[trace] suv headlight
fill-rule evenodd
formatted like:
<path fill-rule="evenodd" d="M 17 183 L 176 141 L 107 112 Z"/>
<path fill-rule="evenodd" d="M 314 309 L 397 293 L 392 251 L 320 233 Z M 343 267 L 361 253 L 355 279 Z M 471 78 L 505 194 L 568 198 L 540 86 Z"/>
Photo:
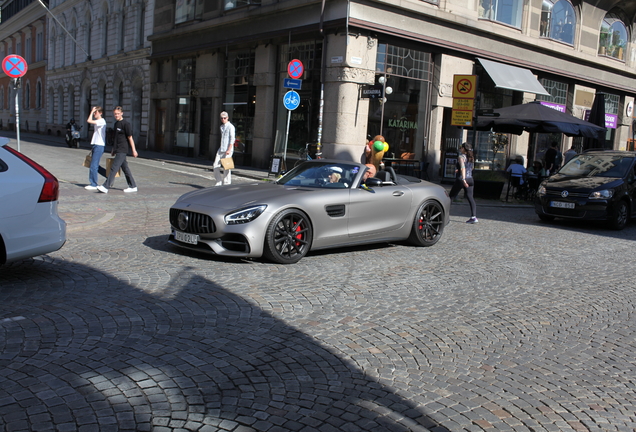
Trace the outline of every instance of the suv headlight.
<path fill-rule="evenodd" d="M 260 205 L 246 208 L 227 214 L 224 218 L 226 225 L 238 224 L 242 224 L 250 222 L 254 220 L 263 213 L 267 206 L 268 205 Z"/>
<path fill-rule="evenodd" d="M 590 194 L 588 198 L 591 199 L 611 199 L 614 193 L 614 190 L 608 189 L 605 190 L 595 191 L 591 193 Z"/>
<path fill-rule="evenodd" d="M 546 194 L 546 190 L 545 186 L 541 185 L 540 185 L 537 190 L 536 196 L 544 196 Z"/>

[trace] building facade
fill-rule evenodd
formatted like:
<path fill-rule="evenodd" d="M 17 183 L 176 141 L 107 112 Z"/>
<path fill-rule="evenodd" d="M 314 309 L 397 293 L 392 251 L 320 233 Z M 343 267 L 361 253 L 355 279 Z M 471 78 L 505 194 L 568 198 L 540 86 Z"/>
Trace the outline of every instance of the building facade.
<path fill-rule="evenodd" d="M 11 54 L 22 56 L 28 65 L 26 74 L 20 80 L 18 88 L 14 79 L 8 76 L 0 68 L 0 129 L 15 130 L 16 126 L 16 119 L 20 124 L 20 129 L 26 131 L 40 133 L 44 131 L 46 126 L 45 108 L 46 104 L 46 45 L 47 29 L 45 16 L 46 12 L 37 0 L 10 0 L 0 4 L 1 15 L 0 26 L 0 60 Z M 18 109 L 16 117 L 16 94 L 18 99 Z"/>
<path fill-rule="evenodd" d="M 636 79 L 636 52 L 634 42 L 635 2 L 627 0 L 599 2 L 572 0 L 374 0 L 362 1 L 340 0 L 202 0 L 192 1 L 156 0 L 150 74 L 149 147 L 158 150 L 211 158 L 218 144 L 219 111 L 227 111 L 237 128 L 236 156 L 239 164 L 266 167 L 272 155 L 289 154 L 320 138 L 324 156 L 360 160 L 368 137 L 381 133 L 389 145 L 388 157 L 407 157 L 430 164 L 429 174 L 433 177 L 444 176 L 443 161 L 445 149 L 474 138 L 471 128 L 452 125 L 454 75 L 478 75 L 478 108 L 487 110 L 540 99 L 578 117 L 584 117 L 598 91 L 606 94 L 606 111 L 613 116 L 607 138 L 608 145 L 621 150 L 633 140 L 632 111 Z M 540 158 L 549 141 L 558 140 L 564 150 L 572 144 L 572 137 L 526 134 L 512 137 L 503 158 L 519 154 L 530 159 Z M 304 66 L 299 107 L 289 112 L 283 104 L 290 60 L 301 60 Z M 478 165 L 493 168 L 490 132 L 476 132 L 475 139 Z M 514 78 L 529 73 L 544 91 L 517 85 Z M 373 85 L 391 88 L 384 98 L 367 98 L 364 91 Z M 508 82 L 499 82 L 499 74 L 508 75 Z"/>
<path fill-rule="evenodd" d="M 117 105 L 124 109 L 124 116 L 133 126 L 134 137 L 138 148 L 145 149 L 147 142 L 148 121 L 150 44 L 146 39 L 152 30 L 154 2 L 150 0 L 50 0 L 50 12 L 55 17 L 47 16 L 49 32 L 48 43 L 46 122 L 47 132 L 59 135 L 64 133 L 66 123 L 73 117 L 78 124 L 85 126 L 81 132 L 83 138 L 89 138 L 92 133 L 85 121 L 92 107 L 97 105 L 104 107 L 107 123 L 113 121 L 111 112 Z"/>

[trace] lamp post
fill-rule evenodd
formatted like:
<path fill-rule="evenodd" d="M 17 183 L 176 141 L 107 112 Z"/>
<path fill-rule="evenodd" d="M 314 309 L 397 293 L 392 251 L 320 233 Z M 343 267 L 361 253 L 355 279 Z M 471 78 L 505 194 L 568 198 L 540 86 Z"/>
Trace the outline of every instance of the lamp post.
<path fill-rule="evenodd" d="M 392 87 L 387 86 L 387 77 L 386 73 L 378 78 L 378 82 L 382 85 L 382 93 L 380 101 L 381 107 L 381 116 L 380 131 L 380 135 L 383 135 L 384 108 L 384 107 L 387 100 L 386 95 L 392 94 Z"/>

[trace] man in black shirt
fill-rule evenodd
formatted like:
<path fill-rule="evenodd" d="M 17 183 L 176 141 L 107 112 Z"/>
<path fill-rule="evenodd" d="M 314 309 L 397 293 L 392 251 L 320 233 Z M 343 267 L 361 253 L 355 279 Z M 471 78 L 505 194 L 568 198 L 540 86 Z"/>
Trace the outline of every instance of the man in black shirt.
<path fill-rule="evenodd" d="M 108 193 L 108 189 L 112 186 L 117 172 L 121 168 L 126 178 L 129 187 L 123 190 L 127 193 L 132 192 L 137 192 L 137 186 L 128 165 L 126 157 L 130 146 L 133 157 L 138 157 L 132 134 L 132 128 L 129 122 L 123 120 L 123 110 L 119 105 L 112 111 L 116 121 L 114 125 L 114 137 L 113 148 L 111 154 L 115 157 L 107 179 L 104 185 L 98 186 L 98 190 L 103 193 Z"/>

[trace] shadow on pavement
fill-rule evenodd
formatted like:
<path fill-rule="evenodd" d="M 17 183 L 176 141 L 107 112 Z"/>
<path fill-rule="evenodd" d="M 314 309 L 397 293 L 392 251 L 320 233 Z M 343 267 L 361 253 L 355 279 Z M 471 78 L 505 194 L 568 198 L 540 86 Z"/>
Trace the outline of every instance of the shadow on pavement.
<path fill-rule="evenodd" d="M 0 311 L 5 318 L 0 324 L 0 429 L 78 429 L 92 425 L 100 430 L 239 430 L 316 430 L 383 431 L 448 430 L 432 420 L 413 403 L 360 370 L 350 361 L 255 305 L 253 300 L 237 296 L 211 280 L 197 276 L 186 267 L 173 274 L 169 283 L 142 291 L 131 286 L 124 280 L 85 266 L 45 257 L 39 260 L 28 260 L 0 269 Z M 24 292 L 25 273 L 32 290 Z"/>

